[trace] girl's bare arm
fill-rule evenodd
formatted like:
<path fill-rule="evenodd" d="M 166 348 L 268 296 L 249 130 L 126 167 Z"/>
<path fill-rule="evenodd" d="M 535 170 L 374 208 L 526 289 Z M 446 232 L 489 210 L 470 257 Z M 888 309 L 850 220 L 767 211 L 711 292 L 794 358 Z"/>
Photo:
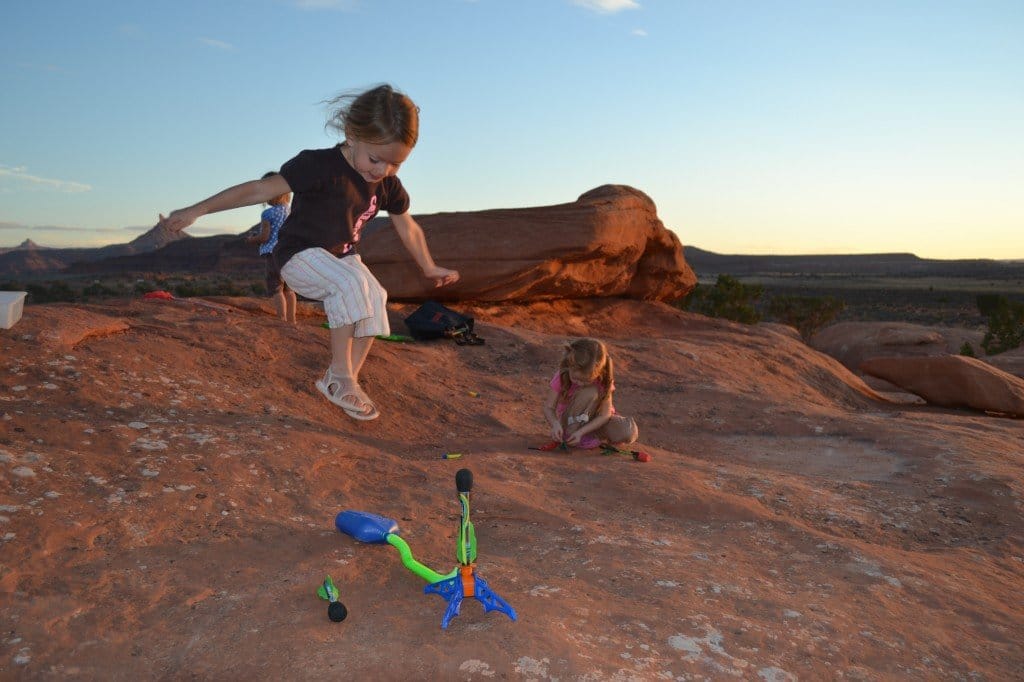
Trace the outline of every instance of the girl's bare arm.
<path fill-rule="evenodd" d="M 173 211 L 167 216 L 160 215 L 157 227 L 162 227 L 176 232 L 186 228 L 192 224 L 199 218 L 206 214 L 262 203 L 282 194 L 288 193 L 292 190 L 282 175 L 275 175 L 265 179 L 255 180 L 233 186 L 191 206 Z"/>
<path fill-rule="evenodd" d="M 428 249 L 422 229 L 408 212 L 403 214 L 391 214 L 391 218 L 397 232 L 404 246 L 420 267 L 425 276 L 435 281 L 436 287 L 454 283 L 460 278 L 457 271 L 437 266 L 434 262 Z"/>
<path fill-rule="evenodd" d="M 577 444 L 581 438 L 588 434 L 597 432 L 600 429 L 610 420 L 611 414 L 611 401 L 605 400 L 601 405 L 593 418 L 588 421 L 571 435 L 568 441 L 571 444 Z"/>
<path fill-rule="evenodd" d="M 261 231 L 258 237 L 258 243 L 263 244 L 269 241 L 270 236 L 271 232 L 271 227 L 269 221 L 263 220 L 261 223 Z"/>
<path fill-rule="evenodd" d="M 557 441 L 563 440 L 563 428 L 556 412 L 557 401 L 559 396 L 558 392 L 553 389 L 550 389 L 542 408 L 544 416 L 548 422 L 551 432 L 552 438 Z"/>

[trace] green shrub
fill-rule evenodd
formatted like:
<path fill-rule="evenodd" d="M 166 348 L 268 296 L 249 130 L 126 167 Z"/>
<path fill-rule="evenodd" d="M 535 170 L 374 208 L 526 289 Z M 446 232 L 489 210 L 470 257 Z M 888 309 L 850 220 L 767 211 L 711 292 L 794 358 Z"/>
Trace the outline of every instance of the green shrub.
<path fill-rule="evenodd" d="M 217 282 L 216 291 L 212 293 L 216 295 L 240 297 L 249 295 L 251 287 L 245 283 L 232 278 L 223 278 Z M 265 286 L 260 290 L 265 292 Z"/>
<path fill-rule="evenodd" d="M 959 355 L 969 357 L 977 357 L 975 351 L 970 343 L 965 341 L 961 346 L 959 351 Z"/>
<path fill-rule="evenodd" d="M 1018 348 L 1024 340 L 1024 303 L 1013 301 L 1002 295 L 996 294 L 979 294 L 976 299 L 979 310 L 987 319 L 988 328 L 981 343 L 983 349 L 990 355 Z"/>
<path fill-rule="evenodd" d="M 805 339 L 810 338 L 813 334 L 832 321 L 845 309 L 845 303 L 831 296 L 821 297 L 791 296 L 774 296 L 770 301 L 768 307 L 769 315 L 776 321 L 795 327 Z"/>
<path fill-rule="evenodd" d="M 200 287 L 195 282 L 183 282 L 172 286 L 173 294 L 177 297 L 181 298 L 208 295 L 204 287 Z"/>
<path fill-rule="evenodd" d="M 712 317 L 722 318 L 747 324 L 754 324 L 761 320 L 761 314 L 755 309 L 754 304 L 763 294 L 763 287 L 759 285 L 747 285 L 728 275 L 720 274 L 714 286 L 710 287 L 699 285 L 681 302 L 681 308 Z"/>
<path fill-rule="evenodd" d="M 79 300 L 79 295 L 66 282 L 60 281 L 47 283 L 35 283 L 27 285 L 26 290 L 32 302 L 36 304 L 55 302 L 74 302 Z"/>
<path fill-rule="evenodd" d="M 155 291 L 159 288 L 153 283 L 147 280 L 139 280 L 134 284 L 133 290 L 135 294 L 142 295 Z"/>
<path fill-rule="evenodd" d="M 98 281 L 95 281 L 82 289 L 82 296 L 85 300 L 97 298 L 107 298 L 116 297 L 122 295 L 118 289 Z"/>

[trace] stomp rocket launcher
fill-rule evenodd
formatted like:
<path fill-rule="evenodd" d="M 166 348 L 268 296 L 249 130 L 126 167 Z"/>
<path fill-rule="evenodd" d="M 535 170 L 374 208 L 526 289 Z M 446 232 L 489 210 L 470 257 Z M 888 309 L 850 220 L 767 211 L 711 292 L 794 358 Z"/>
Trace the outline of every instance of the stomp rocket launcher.
<path fill-rule="evenodd" d="M 455 474 L 456 486 L 461 507 L 461 518 L 457 541 L 456 554 L 459 564 L 448 574 L 442 575 L 417 561 L 407 543 L 400 536 L 397 522 L 390 518 L 363 511 L 347 510 L 339 513 L 334 522 L 339 531 L 361 542 L 391 545 L 397 549 L 405 567 L 428 583 L 423 590 L 425 594 L 440 594 L 449 603 L 442 619 L 441 627 L 446 629 L 452 618 L 458 615 L 464 598 L 473 597 L 482 603 L 485 613 L 494 610 L 504 613 L 514 622 L 517 617 L 514 609 L 491 589 L 483 578 L 476 573 L 475 566 L 477 551 L 475 532 L 470 517 L 470 497 L 473 481 L 472 472 L 468 469 L 461 469 Z"/>

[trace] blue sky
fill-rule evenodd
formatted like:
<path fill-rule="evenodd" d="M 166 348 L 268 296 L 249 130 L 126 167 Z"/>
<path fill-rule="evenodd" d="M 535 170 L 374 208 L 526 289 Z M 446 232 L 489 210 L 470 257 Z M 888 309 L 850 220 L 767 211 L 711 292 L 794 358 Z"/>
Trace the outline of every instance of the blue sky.
<path fill-rule="evenodd" d="M 924 257 L 1024 258 L 1024 2 L 687 0 L 303 0 L 41 1 L 8 3 L 0 29 L 0 247 L 31 239 L 45 246 L 81 246 L 130 241 L 166 212 L 278 167 L 301 149 L 327 147 L 337 141 L 324 130 L 325 98 L 389 81 L 412 96 L 422 109 L 420 143 L 401 171 L 415 214 L 559 204 L 606 182 L 633 185 L 653 197 L 663 222 L 686 244 L 724 253 L 851 253 L 909 251 Z M 206 217 L 189 231 L 196 235 L 243 231 L 258 220 L 258 206 Z"/>

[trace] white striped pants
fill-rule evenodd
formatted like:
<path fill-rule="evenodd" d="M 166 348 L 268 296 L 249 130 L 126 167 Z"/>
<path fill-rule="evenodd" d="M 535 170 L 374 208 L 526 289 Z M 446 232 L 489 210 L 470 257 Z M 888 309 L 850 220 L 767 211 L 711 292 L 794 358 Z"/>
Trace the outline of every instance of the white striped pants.
<path fill-rule="evenodd" d="M 354 337 L 360 337 L 391 334 L 386 310 L 387 292 L 364 264 L 357 253 L 339 259 L 323 248 L 310 248 L 302 251 L 291 258 L 281 269 L 281 277 L 293 291 L 306 298 L 322 301 L 331 329 L 354 324 Z"/>

